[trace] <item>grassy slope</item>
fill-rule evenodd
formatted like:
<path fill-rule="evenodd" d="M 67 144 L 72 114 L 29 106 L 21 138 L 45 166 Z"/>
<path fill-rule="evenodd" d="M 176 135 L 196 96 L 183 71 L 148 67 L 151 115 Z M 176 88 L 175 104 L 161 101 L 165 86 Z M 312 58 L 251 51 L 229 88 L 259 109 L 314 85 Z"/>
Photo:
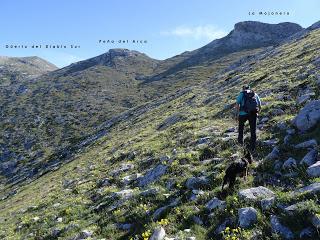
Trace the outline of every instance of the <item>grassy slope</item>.
<path fill-rule="evenodd" d="M 192 91 L 145 114 L 122 123 L 113 128 L 109 135 L 98 141 L 86 151 L 82 153 L 73 161 L 57 171 L 47 174 L 24 187 L 15 195 L 8 199 L 0 202 L 0 212 L 1 234 L 8 239 L 26 238 L 31 239 L 52 239 L 52 232 L 54 228 L 63 229 L 60 238 L 64 239 L 76 235 L 80 230 L 87 229 L 94 231 L 95 236 L 108 239 L 126 239 L 134 235 L 140 236 L 146 230 L 151 230 L 160 223 L 152 221 L 149 214 L 178 196 L 182 199 L 179 205 L 165 212 L 162 218 L 168 219 L 168 224 L 164 226 L 168 235 L 187 234 L 179 232 L 186 228 L 191 228 L 191 234 L 199 239 L 207 239 L 212 237 L 217 224 L 227 217 L 237 217 L 237 209 L 246 205 L 237 199 L 235 191 L 226 198 L 227 208 L 217 212 L 210 218 L 204 208 L 205 203 L 214 196 L 220 196 L 219 190 L 224 170 L 230 156 L 239 151 L 233 139 L 226 141 L 221 140 L 224 131 L 236 123 L 231 119 L 232 111 L 223 108 L 232 102 L 244 82 L 251 82 L 259 94 L 270 89 L 272 93 L 261 99 L 268 104 L 264 107 L 261 117 L 269 116 L 270 120 L 259 134 L 258 155 L 256 161 L 261 163 L 252 169 L 248 182 L 237 182 L 236 190 L 263 183 L 272 171 L 270 166 L 264 157 L 271 149 L 261 144 L 262 140 L 273 138 L 282 139 L 283 135 L 273 127 L 280 120 L 289 121 L 297 112 L 300 107 L 294 102 L 298 89 L 302 84 L 310 86 L 316 91 L 316 98 L 319 98 L 319 91 L 315 83 L 315 77 L 319 72 L 311 62 L 319 55 L 319 45 L 320 30 L 315 30 L 306 37 L 296 42 L 283 45 L 273 50 L 274 55 L 265 58 L 235 71 L 231 71 L 211 79 L 206 84 L 193 87 Z M 159 158 L 167 153 L 171 156 L 174 147 L 178 152 L 173 163 L 167 163 L 169 167 L 168 173 L 150 187 L 158 187 L 159 191 L 155 197 L 137 197 L 141 189 L 132 187 L 135 196 L 126 201 L 124 206 L 109 212 L 108 207 L 115 203 L 107 197 L 112 193 L 121 189 L 120 181 L 123 176 L 136 172 L 143 173 L 149 168 L 160 162 Z M 186 189 L 185 182 L 189 177 L 204 174 L 211 178 L 211 185 L 204 189 L 205 193 L 195 202 L 189 201 L 190 191 Z M 204 165 L 199 160 L 200 150 L 194 141 L 205 136 L 212 137 L 211 147 L 216 156 L 224 159 L 223 163 Z M 297 201 L 291 198 L 287 191 L 320 179 L 306 179 L 301 176 L 291 181 L 291 185 L 281 186 L 266 185 L 276 192 L 280 202 L 287 203 Z M 264 214 L 259 211 L 258 225 L 245 233 L 249 235 L 255 231 L 262 231 L 265 237 L 270 236 L 269 214 L 279 211 L 275 208 Z M 169 116 L 178 112 L 187 118 L 163 131 L 156 131 L 159 124 Z M 108 174 L 122 163 L 135 163 L 135 168 L 125 173 L 112 177 Z M 112 224 L 118 222 L 135 223 L 133 231 L 128 233 L 118 229 Z M 296 153 L 290 149 L 282 147 L 283 160 L 290 156 L 300 159 L 305 152 Z M 284 216 L 283 220 L 295 231 L 299 231 L 307 222 L 292 222 Z M 314 131 L 293 140 L 299 142 L 312 136 L 319 140 L 319 126 Z M 111 178 L 112 186 L 99 188 L 96 182 L 106 177 Z M 195 225 L 191 219 L 195 214 L 205 221 L 205 226 Z M 136 151 L 138 156 L 133 160 L 121 157 L 121 153 L 126 153 Z M 286 113 L 282 116 L 272 116 L 272 110 L 281 107 Z M 289 93 L 292 98 L 288 101 L 278 101 L 277 97 Z M 171 191 L 165 188 L 166 182 L 171 179 L 176 180 Z M 68 187 L 63 187 L 64 179 L 75 180 L 75 184 Z M 100 203 L 105 203 L 107 207 L 97 212 L 92 209 Z M 308 209 L 320 212 L 312 199 Z M 310 72 L 308 78 L 298 79 L 300 73 Z M 203 101 L 215 95 L 210 103 L 206 105 Z M 149 156 L 155 157 L 151 162 L 145 162 Z M 225 86 L 225 91 L 217 91 L 220 86 Z M 58 223 L 56 217 L 62 217 L 62 222 Z M 281 181 L 286 182 L 285 176 Z M 37 221 L 32 218 L 39 217 Z M 297 215 L 294 219 L 299 220 Z"/>
<path fill-rule="evenodd" d="M 10 137 L 0 139 L 0 144 L 4 144 L 6 150 L 15 154 L 12 159 L 18 159 L 18 170 L 15 176 L 14 183 L 25 179 L 32 170 L 36 168 L 41 171 L 43 165 L 55 158 L 56 152 L 61 152 L 78 143 L 89 136 L 95 133 L 97 126 L 120 113 L 133 107 L 174 92 L 179 88 L 198 84 L 214 75 L 226 66 L 244 56 L 254 53 L 258 50 L 245 51 L 229 55 L 217 61 L 209 62 L 202 66 L 198 66 L 168 77 L 164 80 L 143 85 L 142 80 L 136 80 L 136 75 L 150 75 L 158 62 L 143 55 L 136 57 L 123 58 L 119 57 L 114 60 L 114 67 L 97 65 L 80 71 L 85 63 L 81 62 L 29 81 L 25 85 L 28 91 L 21 94 L 15 94 L 16 89 L 11 88 L 0 96 L 0 102 L 5 102 L 5 108 L 3 108 L 3 120 L 0 124 L 2 135 Z M 165 61 L 160 62 L 155 73 L 160 72 L 184 59 L 184 56 L 177 56 Z"/>

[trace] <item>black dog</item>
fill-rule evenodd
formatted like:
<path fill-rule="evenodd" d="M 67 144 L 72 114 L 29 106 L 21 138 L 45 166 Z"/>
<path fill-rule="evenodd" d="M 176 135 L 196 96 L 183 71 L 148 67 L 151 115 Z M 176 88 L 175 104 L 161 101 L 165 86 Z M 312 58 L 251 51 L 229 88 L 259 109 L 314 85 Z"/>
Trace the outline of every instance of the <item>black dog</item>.
<path fill-rule="evenodd" d="M 226 170 L 225 175 L 223 180 L 222 189 L 223 190 L 225 184 L 229 183 L 229 188 L 233 188 L 237 175 L 244 176 L 244 177 L 246 180 L 249 164 L 253 163 L 252 162 L 252 156 L 250 152 L 246 149 L 244 151 L 244 157 L 241 158 L 241 160 L 236 161 L 230 164 L 230 165 Z"/>

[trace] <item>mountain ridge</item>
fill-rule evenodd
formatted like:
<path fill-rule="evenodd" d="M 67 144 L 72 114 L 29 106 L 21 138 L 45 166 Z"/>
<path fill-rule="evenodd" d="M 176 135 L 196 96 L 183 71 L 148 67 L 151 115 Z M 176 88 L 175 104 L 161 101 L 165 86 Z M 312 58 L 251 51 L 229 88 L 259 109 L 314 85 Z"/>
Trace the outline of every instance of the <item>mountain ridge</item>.
<path fill-rule="evenodd" d="M 233 30 L 226 36 L 215 40 L 198 49 L 192 51 L 188 53 L 188 57 L 163 73 L 161 73 L 155 76 L 146 77 L 145 81 L 156 81 L 167 75 L 173 74 L 183 68 L 191 67 L 209 60 L 213 60 L 228 54 L 242 50 L 265 47 L 278 44 L 290 36 L 304 29 L 298 24 L 286 22 L 277 24 L 272 24 L 253 21 L 243 21 L 235 24 Z"/>

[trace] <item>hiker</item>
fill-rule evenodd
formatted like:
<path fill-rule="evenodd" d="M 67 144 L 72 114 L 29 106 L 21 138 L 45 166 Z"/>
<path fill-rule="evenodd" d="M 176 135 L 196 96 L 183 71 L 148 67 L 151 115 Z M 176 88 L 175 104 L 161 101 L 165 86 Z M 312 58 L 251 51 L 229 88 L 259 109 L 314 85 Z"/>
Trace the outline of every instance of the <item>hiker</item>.
<path fill-rule="evenodd" d="M 243 144 L 243 137 L 244 125 L 247 120 L 249 121 L 250 131 L 251 135 L 250 144 L 250 150 L 254 152 L 256 145 L 256 124 L 258 112 L 261 110 L 261 102 L 259 96 L 252 90 L 251 90 L 249 85 L 245 85 L 240 93 L 237 98 L 236 101 L 237 116 L 239 124 L 238 131 L 238 142 L 239 144 Z"/>

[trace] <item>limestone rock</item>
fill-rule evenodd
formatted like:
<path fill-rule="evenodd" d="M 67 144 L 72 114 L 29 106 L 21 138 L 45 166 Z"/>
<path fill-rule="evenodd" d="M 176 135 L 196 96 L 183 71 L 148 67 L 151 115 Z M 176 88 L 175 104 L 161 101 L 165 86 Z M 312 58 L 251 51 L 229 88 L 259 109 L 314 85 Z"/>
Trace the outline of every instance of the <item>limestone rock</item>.
<path fill-rule="evenodd" d="M 255 222 L 256 224 L 257 218 L 257 210 L 252 207 L 246 207 L 238 210 L 239 222 L 239 226 L 242 228 L 247 228 L 251 227 Z"/>
<path fill-rule="evenodd" d="M 273 215 L 271 215 L 271 225 L 272 231 L 279 234 L 285 239 L 293 239 L 294 237 L 294 236 L 291 230 L 287 227 L 281 224 L 277 216 Z"/>
<path fill-rule="evenodd" d="M 164 239 L 166 234 L 164 228 L 162 227 L 158 227 L 160 228 L 156 228 L 153 232 L 153 233 L 150 238 L 149 240 L 162 240 Z"/>
<path fill-rule="evenodd" d="M 300 164 L 304 164 L 308 166 L 310 166 L 317 162 L 318 151 L 314 149 L 313 149 L 307 153 L 300 162 Z"/>
<path fill-rule="evenodd" d="M 274 160 L 279 158 L 280 154 L 279 148 L 275 146 L 273 149 L 266 157 L 267 160 Z"/>
<path fill-rule="evenodd" d="M 116 192 L 113 193 L 113 196 L 116 197 L 123 199 L 127 199 L 132 197 L 133 196 L 133 192 L 135 192 L 131 189 L 126 189 Z"/>
<path fill-rule="evenodd" d="M 307 172 L 309 176 L 314 177 L 319 177 L 320 175 L 320 161 L 317 162 L 312 165 L 308 167 Z"/>
<path fill-rule="evenodd" d="M 186 187 L 189 189 L 199 189 L 205 187 L 207 187 L 209 184 L 209 180 L 204 176 L 200 176 L 202 177 L 194 177 L 187 179 L 186 183 Z"/>
<path fill-rule="evenodd" d="M 308 193 L 312 194 L 320 192 L 320 182 L 315 182 L 317 183 L 313 183 L 307 186 L 301 188 L 297 190 L 292 193 L 293 195 L 298 194 L 304 194 Z"/>
<path fill-rule="evenodd" d="M 314 100 L 306 104 L 306 106 L 301 109 L 299 113 L 293 120 L 293 124 L 301 131 L 307 131 L 314 127 L 315 125 L 319 123 L 320 119 L 320 100 Z"/>
<path fill-rule="evenodd" d="M 144 187 L 157 180 L 163 175 L 164 175 L 168 167 L 168 166 L 161 164 L 159 164 L 154 168 L 148 171 L 145 175 L 146 176 L 141 177 L 137 179 L 138 183 L 137 185 L 140 187 Z"/>
<path fill-rule="evenodd" d="M 282 167 L 284 170 L 292 170 L 296 168 L 297 167 L 297 163 L 295 159 L 293 158 L 289 158 L 289 159 L 285 161 Z"/>
<path fill-rule="evenodd" d="M 184 120 L 185 118 L 182 114 L 178 113 L 175 114 L 167 118 L 158 126 L 157 130 L 164 130 L 169 127 L 175 124 L 180 121 Z"/>
<path fill-rule="evenodd" d="M 226 207 L 226 202 L 218 199 L 218 198 L 215 197 L 209 201 L 206 205 L 206 210 L 207 208 L 210 212 L 211 211 L 216 208 L 222 209 Z"/>
<path fill-rule="evenodd" d="M 270 197 L 272 198 L 266 198 L 261 200 L 261 206 L 262 210 L 269 210 L 271 208 L 275 201 L 275 197 Z"/>
<path fill-rule="evenodd" d="M 265 187 L 261 186 L 258 187 L 255 187 L 247 189 L 241 190 L 238 192 L 239 198 L 250 201 L 256 201 L 262 198 L 274 197 L 274 193 L 272 191 Z"/>
<path fill-rule="evenodd" d="M 295 148 L 314 148 L 318 145 L 316 140 L 314 139 L 310 139 L 312 140 L 308 140 L 304 142 L 300 143 L 296 145 L 295 144 Z"/>

